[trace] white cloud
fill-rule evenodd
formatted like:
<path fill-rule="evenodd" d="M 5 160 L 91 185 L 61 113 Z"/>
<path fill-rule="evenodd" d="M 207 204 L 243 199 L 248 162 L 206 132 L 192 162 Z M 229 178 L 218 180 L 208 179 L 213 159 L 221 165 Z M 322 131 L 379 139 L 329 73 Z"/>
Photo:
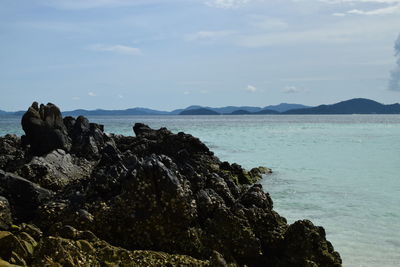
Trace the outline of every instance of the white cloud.
<path fill-rule="evenodd" d="M 379 40 L 393 34 L 393 32 L 398 32 L 399 29 L 400 17 L 392 17 L 384 20 L 377 18 L 373 20 L 369 17 L 361 17 L 356 20 L 343 20 L 333 24 L 323 25 L 322 26 L 306 30 L 292 31 L 271 32 L 248 34 L 237 34 L 233 40 L 236 45 L 247 47 L 260 47 L 282 45 L 296 45 L 308 43 L 326 43 L 330 44 L 339 43 L 337 44 L 356 42 L 364 42 L 367 40 Z"/>
<path fill-rule="evenodd" d="M 369 3 L 386 4 L 393 4 L 400 3 L 400 0 L 320 0 L 320 2 L 324 2 L 332 4 L 336 4 L 349 3 L 353 4 L 360 3 Z"/>
<path fill-rule="evenodd" d="M 400 13 L 400 0 L 321 0 L 319 1 L 334 4 L 347 4 L 353 6 L 353 7 L 359 5 L 363 4 L 364 7 L 367 4 L 373 5 L 374 9 L 370 10 L 366 10 L 357 8 L 354 8 L 350 10 L 345 12 L 335 13 L 332 15 L 337 16 L 345 16 L 345 14 L 369 15 L 388 15 L 393 14 Z M 378 8 L 377 6 L 382 6 Z"/>
<path fill-rule="evenodd" d="M 76 100 L 76 101 L 80 100 L 80 97 L 75 96 L 71 98 L 73 99 L 71 100 Z"/>
<path fill-rule="evenodd" d="M 376 9 L 368 11 L 361 10 L 357 9 L 354 9 L 346 12 L 349 14 L 366 15 L 387 15 L 391 14 L 400 13 L 400 5 L 394 5 L 396 6 L 391 6 L 383 8 Z"/>
<path fill-rule="evenodd" d="M 189 95 L 191 93 L 188 91 L 184 91 L 183 94 L 185 95 Z"/>
<path fill-rule="evenodd" d="M 130 6 L 153 3 L 158 1 L 154 0 L 37 0 L 45 5 L 60 9 L 64 9 L 77 10 L 81 9 L 102 8 L 119 7 Z"/>
<path fill-rule="evenodd" d="M 121 54 L 132 55 L 141 55 L 141 50 L 138 48 L 128 46 L 120 45 L 107 45 L 97 44 L 89 47 L 89 49 L 90 49 L 94 51 L 107 52 L 113 52 Z"/>
<path fill-rule="evenodd" d="M 88 96 L 89 96 L 93 97 L 97 95 L 93 92 L 88 92 Z"/>
<path fill-rule="evenodd" d="M 334 13 L 331 15 L 339 17 L 343 17 L 347 15 L 344 13 Z"/>
<path fill-rule="evenodd" d="M 223 30 L 225 31 L 199 31 L 193 34 L 191 34 L 187 35 L 185 39 L 189 41 L 203 40 L 205 41 L 216 40 L 233 35 L 236 32 L 228 30 Z"/>
<path fill-rule="evenodd" d="M 297 87 L 295 86 L 287 86 L 281 90 L 285 93 L 298 93 L 303 92 L 306 90 Z"/>
<path fill-rule="evenodd" d="M 117 98 L 122 99 L 125 97 L 121 94 L 119 94 L 118 93 Z"/>
<path fill-rule="evenodd" d="M 237 8 L 242 6 L 250 2 L 250 0 L 209 0 L 211 1 L 206 1 L 206 3 L 207 5 L 212 7 L 229 9 L 230 8 Z"/>
<path fill-rule="evenodd" d="M 252 85 L 248 85 L 245 89 L 245 91 L 253 93 L 257 91 L 257 88 L 256 87 Z"/>

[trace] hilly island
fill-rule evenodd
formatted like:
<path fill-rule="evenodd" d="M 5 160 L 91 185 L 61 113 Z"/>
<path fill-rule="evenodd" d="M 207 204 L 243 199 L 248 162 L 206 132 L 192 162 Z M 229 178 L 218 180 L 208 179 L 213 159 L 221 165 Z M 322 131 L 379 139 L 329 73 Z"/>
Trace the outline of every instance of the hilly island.
<path fill-rule="evenodd" d="M 141 115 L 281 115 L 297 115 L 340 114 L 400 114 L 400 104 L 398 103 L 387 105 L 368 99 L 360 98 L 356 98 L 337 103 L 312 107 L 299 104 L 294 104 L 282 103 L 278 105 L 272 105 L 264 107 L 242 106 L 229 106 L 216 108 L 204 106 L 190 106 L 184 109 L 178 109 L 171 111 L 163 111 L 152 109 L 139 107 L 121 110 L 107 110 L 101 109 L 91 110 L 79 109 L 71 111 L 65 111 L 61 113 L 65 116 L 108 116 Z M 22 116 L 25 111 L 7 112 L 0 109 L 0 115 L 17 115 Z"/>

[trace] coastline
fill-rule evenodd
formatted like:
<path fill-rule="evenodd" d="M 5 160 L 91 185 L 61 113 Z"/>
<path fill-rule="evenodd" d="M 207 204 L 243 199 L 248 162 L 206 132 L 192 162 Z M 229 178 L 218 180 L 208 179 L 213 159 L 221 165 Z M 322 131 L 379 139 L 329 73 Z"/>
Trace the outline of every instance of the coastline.
<path fill-rule="evenodd" d="M 238 165 L 219 161 L 207 147 L 196 138 L 183 133 L 173 134 L 166 129 L 154 130 L 142 124 L 136 124 L 134 128 L 137 137 L 108 136 L 103 133 L 100 125 L 90 123 L 84 118 L 62 120 L 58 112 L 51 106 L 54 127 L 50 127 L 46 144 L 50 143 L 54 128 L 65 133 L 64 143 L 57 140 L 43 152 L 43 144 L 37 145 L 40 141 L 28 133 L 28 149 L 24 148 L 20 140 L 10 135 L 1 141 L 16 149 L 5 166 L 6 171 L 17 173 L 35 182 L 24 180 L 24 184 L 30 188 L 43 193 L 33 211 L 24 207 L 25 200 L 20 203 L 10 190 L 4 190 L 5 185 L 10 185 L 11 181 L 21 181 L 20 177 L 7 173 L 2 174 L 2 193 L 7 195 L 16 222 L 35 222 L 45 235 L 37 241 L 42 248 L 49 238 L 80 238 L 89 232 L 113 244 L 130 249 L 148 249 L 190 255 L 203 260 L 217 260 L 231 264 L 246 264 L 252 266 L 265 264 L 323 266 L 340 266 L 340 256 L 325 238 L 325 232 L 322 227 L 315 227 L 310 221 L 299 221 L 291 225 L 286 225 L 286 220 L 274 211 L 272 201 L 259 185 L 252 185 L 260 174 L 247 172 Z M 22 232 L 29 235 L 22 225 L 8 229 L 15 238 Z M 41 154 L 27 161 L 25 153 Z M 81 176 L 73 174 L 76 170 Z M 86 176 L 82 168 L 87 170 Z M 67 171 L 61 170 L 67 166 Z"/>

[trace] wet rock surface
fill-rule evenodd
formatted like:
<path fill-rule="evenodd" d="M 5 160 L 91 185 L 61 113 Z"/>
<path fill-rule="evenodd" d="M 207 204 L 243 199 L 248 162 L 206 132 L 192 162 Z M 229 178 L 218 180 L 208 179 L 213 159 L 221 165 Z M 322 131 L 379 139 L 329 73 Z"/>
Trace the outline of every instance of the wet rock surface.
<path fill-rule="evenodd" d="M 239 165 L 220 161 L 199 139 L 184 133 L 174 134 L 165 128 L 155 130 L 143 124 L 134 124 L 133 129 L 135 136 L 106 135 L 102 125 L 91 123 L 84 117 L 62 119 L 59 109 L 52 104 L 38 106 L 35 102 L 23 117 L 22 122 L 26 135 L 23 139 L 11 135 L 0 138 L 0 245 L 0 264 L 13 264 L 23 266 L 251 266 L 342 266 L 340 257 L 326 237 L 324 229 L 304 220 L 288 225 L 285 219 L 273 210 L 273 202 L 268 193 L 264 192 L 261 185 L 253 184 L 271 169 L 260 167 L 247 171 Z M 43 146 L 43 136 L 52 140 L 49 145 Z"/>

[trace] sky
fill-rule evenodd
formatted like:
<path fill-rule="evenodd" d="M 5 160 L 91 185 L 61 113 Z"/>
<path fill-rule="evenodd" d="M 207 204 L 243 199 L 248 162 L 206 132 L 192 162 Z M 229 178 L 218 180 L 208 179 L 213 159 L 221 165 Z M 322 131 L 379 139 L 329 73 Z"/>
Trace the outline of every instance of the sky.
<path fill-rule="evenodd" d="M 283 102 L 311 105 L 328 104 L 357 97 L 369 98 L 386 104 L 400 102 L 400 22 L 400 0 L 28 0 L 0 0 L 0 110 L 25 110 L 33 101 L 56 103 L 62 110 L 83 109 L 122 109 L 134 107 L 145 107 L 163 110 L 170 110 L 191 105 L 221 106 L 236 105 L 266 106 Z"/>

